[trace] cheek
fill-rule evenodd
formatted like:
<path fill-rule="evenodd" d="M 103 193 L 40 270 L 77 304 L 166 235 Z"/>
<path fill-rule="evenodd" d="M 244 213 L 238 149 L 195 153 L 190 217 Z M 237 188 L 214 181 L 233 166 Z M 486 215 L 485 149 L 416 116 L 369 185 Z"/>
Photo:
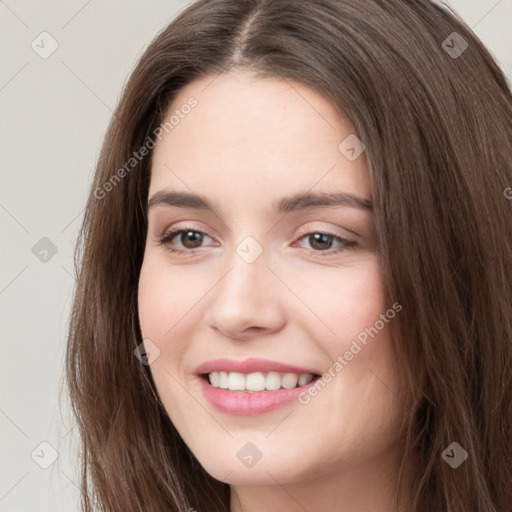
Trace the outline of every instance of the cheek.
<path fill-rule="evenodd" d="M 373 324 L 386 309 L 384 291 L 378 265 L 375 261 L 370 263 L 362 268 L 340 275 L 333 279 L 335 288 L 332 292 L 327 311 L 334 324 L 334 329 L 342 339 L 355 337 L 365 328 Z"/>
<path fill-rule="evenodd" d="M 182 330 L 187 320 L 184 309 L 185 296 L 178 296 L 175 291 L 175 284 L 171 287 L 163 275 L 149 271 L 143 265 L 139 282 L 138 305 L 141 333 L 144 340 L 149 340 L 158 347 L 158 357 L 154 358 L 149 366 L 157 391 L 165 405 L 166 409 L 175 402 L 175 397 L 179 395 L 179 387 L 176 379 L 183 380 L 181 368 L 178 363 L 183 360 L 183 355 L 187 349 L 186 337 Z M 175 323 L 183 316 L 182 322 Z"/>
<path fill-rule="evenodd" d="M 141 331 L 144 338 L 155 340 L 161 350 L 179 351 L 181 342 L 185 340 L 185 336 L 181 335 L 193 316 L 193 308 L 199 301 L 204 291 L 197 281 L 193 279 L 185 272 L 173 272 L 156 257 L 149 255 L 144 261 L 141 270 L 138 289 L 138 309 Z M 162 346 L 164 340 L 173 341 Z"/>
<path fill-rule="evenodd" d="M 336 334 L 319 340 L 332 361 L 340 362 L 342 366 L 337 365 L 331 373 L 338 375 L 343 374 L 344 385 L 351 389 L 356 397 L 364 396 L 372 403 L 370 396 L 379 398 L 381 394 L 390 395 L 390 390 L 396 389 L 397 381 L 397 369 L 395 363 L 395 356 L 392 343 L 390 325 L 398 313 L 387 301 L 379 264 L 376 258 L 363 267 L 342 273 L 334 279 L 330 289 L 330 299 L 324 309 L 326 317 Z"/>
<path fill-rule="evenodd" d="M 173 272 L 155 256 L 148 255 L 145 259 L 141 269 L 138 290 L 138 310 L 141 333 L 144 340 L 150 339 L 159 349 L 159 355 L 151 362 L 150 370 L 157 389 L 167 409 L 174 409 L 174 404 L 182 398 L 183 389 L 179 383 L 186 380 L 187 368 L 183 366 L 184 357 L 190 349 L 189 334 L 194 324 L 193 306 L 198 302 L 199 291 L 194 290 L 194 280 L 185 277 L 186 272 Z M 177 414 L 173 414 L 173 421 Z"/>
<path fill-rule="evenodd" d="M 293 276 L 290 272 L 286 277 L 287 281 L 294 283 L 294 289 L 303 303 L 304 314 L 301 315 L 315 341 L 332 356 L 339 354 L 342 349 L 366 329 L 374 325 L 390 306 L 386 304 L 386 295 L 382 281 L 379 262 L 376 254 L 348 262 L 335 268 L 323 266 L 313 269 L 296 269 Z"/>
<path fill-rule="evenodd" d="M 304 292 L 303 300 L 319 316 L 310 322 L 308 327 L 318 345 L 328 357 L 324 372 L 326 385 L 336 397 L 334 403 L 340 404 L 340 411 L 359 410 L 362 399 L 366 405 L 364 411 L 386 411 L 391 402 L 395 400 L 393 393 L 398 390 L 398 371 L 390 333 L 390 325 L 399 313 L 387 301 L 381 275 L 380 266 L 376 257 L 371 257 L 362 264 L 342 267 L 337 270 L 329 269 L 328 273 L 323 271 L 304 277 L 298 284 Z M 331 411 L 332 405 L 327 404 L 329 393 L 320 392 L 323 397 L 316 402 Z M 309 402 L 311 397 L 305 396 L 304 403 Z"/>
<path fill-rule="evenodd" d="M 171 288 L 165 286 L 165 283 L 158 277 L 156 273 L 149 272 L 143 264 L 139 281 L 138 296 L 138 311 L 142 337 L 157 340 L 162 339 L 164 332 L 172 327 L 171 318 L 165 314 L 166 311 L 171 312 L 177 304 L 172 304 L 173 293 L 171 292 Z"/>

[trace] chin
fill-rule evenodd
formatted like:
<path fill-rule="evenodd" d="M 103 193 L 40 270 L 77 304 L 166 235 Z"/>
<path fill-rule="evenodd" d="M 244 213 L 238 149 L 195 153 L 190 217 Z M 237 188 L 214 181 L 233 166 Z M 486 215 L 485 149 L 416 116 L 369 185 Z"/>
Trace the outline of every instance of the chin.
<path fill-rule="evenodd" d="M 193 452 L 207 473 L 217 480 L 233 485 L 275 485 L 276 481 L 283 484 L 300 481 L 306 478 L 308 473 L 313 472 L 318 473 L 319 468 L 315 469 L 304 460 L 304 450 L 300 453 L 290 454 L 289 452 L 285 458 L 282 451 L 277 446 L 273 447 L 263 442 L 257 442 L 261 455 L 256 450 L 249 442 L 239 442 L 231 439 L 229 445 L 219 446 L 219 450 L 204 452 Z M 300 442 L 296 446 L 301 447 Z"/>

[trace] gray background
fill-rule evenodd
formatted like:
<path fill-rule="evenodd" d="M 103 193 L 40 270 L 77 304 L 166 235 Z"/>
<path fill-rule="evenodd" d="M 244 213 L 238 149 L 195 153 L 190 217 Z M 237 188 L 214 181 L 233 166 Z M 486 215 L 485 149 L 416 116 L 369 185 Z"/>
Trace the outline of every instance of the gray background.
<path fill-rule="evenodd" d="M 1 336 L 2 349 L 0 380 L 0 512 L 78 511 L 76 430 L 69 414 L 65 396 L 59 401 L 66 333 L 74 283 L 73 251 L 95 163 L 107 124 L 120 95 L 122 86 L 144 48 L 178 11 L 190 3 L 180 0 L 125 1 L 119 0 L 26 1 L 0 0 L 0 129 L 1 159 L 0 223 L 2 234 L 0 277 Z M 512 0 L 453 0 L 448 3 L 475 31 L 499 61 L 510 80 L 512 76 L 512 35 Z M 57 50 L 45 60 L 31 47 L 32 41 L 40 53 L 51 49 L 49 36 L 42 42 L 39 36 L 45 30 L 58 44 Z M 55 449 L 59 456 L 52 465 Z"/>

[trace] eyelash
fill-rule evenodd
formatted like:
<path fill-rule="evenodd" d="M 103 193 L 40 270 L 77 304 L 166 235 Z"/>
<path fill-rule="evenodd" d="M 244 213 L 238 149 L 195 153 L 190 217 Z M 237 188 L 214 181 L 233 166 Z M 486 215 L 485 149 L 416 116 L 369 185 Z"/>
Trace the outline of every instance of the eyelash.
<path fill-rule="evenodd" d="M 341 242 L 340 248 L 333 250 L 328 250 L 322 251 L 318 250 L 306 249 L 310 254 L 316 255 L 327 256 L 340 253 L 345 250 L 351 249 L 357 246 L 357 242 L 349 240 L 334 234 L 320 230 L 315 230 L 311 231 L 304 231 L 298 236 L 297 241 L 303 238 L 307 235 L 319 234 L 337 239 Z M 189 231 L 210 237 L 205 233 L 191 227 L 184 226 L 162 235 L 158 237 L 158 245 L 165 245 L 167 249 L 172 253 L 177 253 L 182 254 L 186 253 L 190 254 L 194 254 L 203 248 L 180 250 L 175 249 L 170 246 L 171 241 L 179 234 Z"/>

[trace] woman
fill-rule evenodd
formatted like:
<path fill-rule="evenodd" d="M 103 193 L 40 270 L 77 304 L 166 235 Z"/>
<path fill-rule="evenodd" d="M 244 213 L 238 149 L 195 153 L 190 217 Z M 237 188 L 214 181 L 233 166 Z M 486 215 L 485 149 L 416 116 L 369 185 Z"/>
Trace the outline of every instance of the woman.
<path fill-rule="evenodd" d="M 70 394 L 82 437 L 82 510 L 129 511 L 324 511 L 505 512 L 512 501 L 512 310 L 512 204 L 507 193 L 512 183 L 512 102 L 506 79 L 483 45 L 464 24 L 438 5 L 424 1 L 386 0 L 202 0 L 191 5 L 154 39 L 133 71 L 107 133 L 88 202 L 77 255 L 79 275 L 68 343 L 67 374 Z"/>

